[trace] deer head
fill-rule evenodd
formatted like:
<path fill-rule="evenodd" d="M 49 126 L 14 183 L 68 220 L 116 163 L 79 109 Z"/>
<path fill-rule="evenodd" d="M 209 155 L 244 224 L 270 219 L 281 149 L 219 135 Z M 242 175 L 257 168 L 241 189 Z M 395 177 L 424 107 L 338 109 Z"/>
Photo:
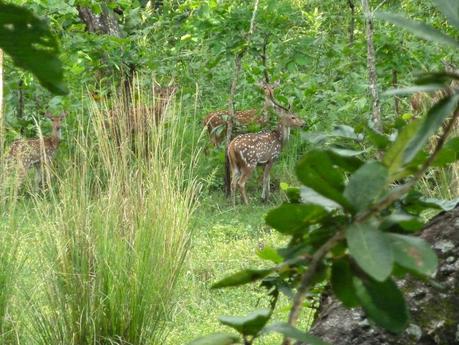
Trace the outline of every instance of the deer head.
<path fill-rule="evenodd" d="M 52 124 L 52 137 L 56 138 L 60 140 L 61 138 L 61 124 L 62 120 L 66 117 L 67 113 L 66 112 L 62 112 L 61 114 L 57 116 L 53 116 L 52 114 L 48 112 L 44 115 L 51 120 Z"/>

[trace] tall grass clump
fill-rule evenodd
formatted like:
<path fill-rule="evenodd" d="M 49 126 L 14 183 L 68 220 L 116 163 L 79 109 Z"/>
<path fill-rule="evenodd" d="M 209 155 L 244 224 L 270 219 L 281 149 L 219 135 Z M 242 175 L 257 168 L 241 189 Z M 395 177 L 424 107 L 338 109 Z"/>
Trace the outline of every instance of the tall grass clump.
<path fill-rule="evenodd" d="M 193 173 L 197 155 L 185 156 L 184 129 L 179 114 L 171 103 L 163 116 L 155 116 L 153 103 L 157 101 L 151 93 L 142 91 L 136 82 L 128 105 L 125 97 L 104 100 L 98 104 L 92 103 L 79 116 L 76 138 L 66 138 L 73 143 L 70 157 L 60 163 L 62 172 L 55 179 L 55 188 L 46 202 L 38 201 L 42 257 L 41 263 L 44 279 L 43 291 L 35 295 L 30 321 L 33 343 L 46 345 L 127 344 L 162 344 L 165 336 L 165 324 L 173 308 L 174 288 L 179 275 L 190 237 L 189 228 L 190 218 L 194 210 L 197 188 Z"/>
<path fill-rule="evenodd" d="M 19 323 L 20 323 L 18 309 L 15 302 L 17 299 L 17 278 L 19 273 L 20 261 L 19 246 L 21 239 L 19 220 L 17 216 L 17 189 L 18 183 L 7 173 L 5 161 L 5 155 L 0 155 L 0 344 L 19 344 L 20 340 Z"/>

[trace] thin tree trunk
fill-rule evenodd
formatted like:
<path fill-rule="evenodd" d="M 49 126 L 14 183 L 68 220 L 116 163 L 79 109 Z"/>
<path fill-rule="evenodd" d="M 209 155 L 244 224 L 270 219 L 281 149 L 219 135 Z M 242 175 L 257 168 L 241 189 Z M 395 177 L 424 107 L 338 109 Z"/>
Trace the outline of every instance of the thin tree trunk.
<path fill-rule="evenodd" d="M 18 119 L 22 119 L 24 115 L 24 82 L 22 77 L 18 83 L 18 100 L 17 117 Z"/>
<path fill-rule="evenodd" d="M 374 44 L 373 37 L 373 14 L 370 9 L 369 2 L 368 0 L 362 0 L 362 4 L 364 12 L 366 26 L 367 44 L 367 59 L 369 78 L 369 87 L 372 98 L 372 115 L 371 120 L 375 128 L 376 129 L 382 131 L 382 124 L 380 106 L 380 102 L 379 98 L 377 81 L 376 64 L 376 60 Z"/>
<path fill-rule="evenodd" d="M 353 0 L 348 0 L 348 4 L 351 11 L 351 15 L 349 27 L 349 42 L 351 46 L 354 42 L 355 21 L 355 5 Z"/>

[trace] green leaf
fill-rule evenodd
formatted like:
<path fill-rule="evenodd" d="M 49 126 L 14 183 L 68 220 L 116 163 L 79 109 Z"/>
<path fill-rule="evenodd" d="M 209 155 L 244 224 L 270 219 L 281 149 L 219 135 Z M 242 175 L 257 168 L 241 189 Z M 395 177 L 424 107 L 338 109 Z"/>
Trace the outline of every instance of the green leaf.
<path fill-rule="evenodd" d="M 349 262 L 347 259 L 343 258 L 338 260 L 333 263 L 331 274 L 331 285 L 334 293 L 341 301 L 345 306 L 351 308 L 359 305 L 359 303 L 355 290 L 353 283 L 353 276 Z"/>
<path fill-rule="evenodd" d="M 376 146 L 377 149 L 386 149 L 387 146 L 391 143 L 389 138 L 384 134 L 374 129 L 370 128 L 368 128 L 366 132 L 367 136 L 367 138 L 372 144 Z"/>
<path fill-rule="evenodd" d="M 399 226 L 403 229 L 409 231 L 416 231 L 420 230 L 425 225 L 419 217 L 415 217 L 409 214 L 399 211 L 397 211 L 384 218 L 381 228 L 384 230 L 389 229 L 395 225 Z"/>
<path fill-rule="evenodd" d="M 320 150 L 312 150 L 306 154 L 304 158 L 297 164 L 296 173 L 299 180 L 306 186 L 311 188 L 320 194 L 346 207 L 350 205 L 342 193 L 344 186 L 344 173 L 338 168 L 337 168 L 327 152 Z"/>
<path fill-rule="evenodd" d="M 448 20 L 449 23 L 459 29 L 459 2 L 456 0 L 433 0 L 436 6 L 443 14 Z"/>
<path fill-rule="evenodd" d="M 336 125 L 333 129 L 332 134 L 333 136 L 337 136 L 356 140 L 361 140 L 362 138 L 361 136 L 356 133 L 354 128 L 347 125 Z"/>
<path fill-rule="evenodd" d="M 392 245 L 395 260 L 400 266 L 425 276 L 432 276 L 436 271 L 438 262 L 436 254 L 427 242 L 422 239 L 417 237 L 401 235 L 392 233 L 384 234 L 388 237 Z"/>
<path fill-rule="evenodd" d="M 61 62 L 58 57 L 59 53 L 58 44 L 54 36 L 52 35 L 46 22 L 39 19 L 29 10 L 15 5 L 2 3 L 0 1 L 0 46 L 13 60 L 14 64 L 34 74 L 42 85 L 55 94 L 64 95 L 68 92 L 63 80 L 63 70 Z"/>
<path fill-rule="evenodd" d="M 238 286 L 253 282 L 261 279 L 269 275 L 272 271 L 271 269 L 259 270 L 248 269 L 241 271 L 226 277 L 211 286 L 212 289 L 216 289 L 221 288 Z"/>
<path fill-rule="evenodd" d="M 334 164 L 334 165 L 338 166 L 342 168 L 348 172 L 353 172 L 359 168 L 363 165 L 363 161 L 356 156 L 363 154 L 366 151 L 358 151 L 343 149 L 339 149 L 330 147 L 326 152 Z"/>
<path fill-rule="evenodd" d="M 321 206 L 327 210 L 327 211 L 331 211 L 337 209 L 341 209 L 341 206 L 337 203 L 323 196 L 316 192 L 312 189 L 308 187 L 302 187 L 300 190 L 300 201 L 305 204 L 313 204 Z"/>
<path fill-rule="evenodd" d="M 268 260 L 273 262 L 277 264 L 281 263 L 283 260 L 282 256 L 280 256 L 275 248 L 268 246 L 267 246 L 262 249 L 263 250 L 257 251 L 258 258 L 259 257 L 264 260 Z"/>
<path fill-rule="evenodd" d="M 273 332 L 279 333 L 287 337 L 300 341 L 304 344 L 313 345 L 328 345 L 330 344 L 321 340 L 321 339 L 303 332 L 292 326 L 287 323 L 283 323 L 279 322 L 280 323 L 275 323 L 266 327 L 265 329 L 266 333 Z"/>
<path fill-rule="evenodd" d="M 384 190 L 386 186 L 388 178 L 388 170 L 384 165 L 377 161 L 368 161 L 368 162 L 352 174 L 346 187 L 343 194 L 356 211 L 360 211 L 365 209 L 375 201 L 381 194 Z"/>
<path fill-rule="evenodd" d="M 383 162 L 388 168 L 391 181 L 395 180 L 403 176 L 403 159 L 405 150 L 412 137 L 414 136 L 421 124 L 420 120 L 415 120 L 407 125 L 402 129 L 398 135 L 396 140 L 393 144 L 384 155 Z"/>
<path fill-rule="evenodd" d="M 394 282 L 390 278 L 383 282 L 379 282 L 369 279 L 363 281 L 355 276 L 353 279 L 356 293 L 362 306 L 368 317 L 374 321 L 378 325 L 394 333 L 401 333 L 407 327 L 409 316 L 404 297 Z"/>
<path fill-rule="evenodd" d="M 455 162 L 459 159 L 459 136 L 448 141 L 439 152 L 432 165 L 437 167 L 441 167 Z"/>
<path fill-rule="evenodd" d="M 244 317 L 224 316 L 219 316 L 219 321 L 223 324 L 233 328 L 246 337 L 247 335 L 256 336 L 261 331 L 268 321 L 271 316 L 271 311 L 268 309 L 260 309 L 251 313 Z"/>
<path fill-rule="evenodd" d="M 370 276 L 379 281 L 383 281 L 387 279 L 392 271 L 393 261 L 393 255 L 392 248 L 388 240 L 378 228 L 376 223 L 373 221 L 362 224 L 353 224 L 346 229 L 346 237 L 350 253 L 360 267 Z"/>
<path fill-rule="evenodd" d="M 429 84 L 431 85 L 413 86 L 412 86 L 404 88 L 390 89 L 384 92 L 383 95 L 386 96 L 404 96 L 409 95 L 420 92 L 435 92 L 446 87 L 442 84 Z"/>
<path fill-rule="evenodd" d="M 416 155 L 419 150 L 421 150 L 431 135 L 435 133 L 442 124 L 445 119 L 455 110 L 459 99 L 459 95 L 456 95 L 444 98 L 433 106 L 429 111 L 425 120 L 416 134 L 407 147 L 404 154 L 404 163 L 410 162 Z"/>
<path fill-rule="evenodd" d="M 403 198 L 404 208 L 410 211 L 419 213 L 427 209 L 436 209 L 445 211 L 449 211 L 455 208 L 459 203 L 459 197 L 451 200 L 445 200 L 433 198 L 427 198 L 418 192 L 414 191 L 410 191 L 404 199 Z"/>
<path fill-rule="evenodd" d="M 413 21 L 404 17 L 404 16 L 394 14 L 386 13 L 379 13 L 377 17 L 392 23 L 398 26 L 402 27 L 406 29 L 418 37 L 438 43 L 450 45 L 456 48 L 459 48 L 459 42 L 455 39 L 432 27 L 424 23 Z"/>
<path fill-rule="evenodd" d="M 294 204 L 284 203 L 279 207 L 268 212 L 266 216 L 266 223 L 278 231 L 285 234 L 293 234 L 297 232 L 306 230 L 309 225 L 315 224 L 325 217 L 328 213 L 324 207 L 312 204 Z"/>
<path fill-rule="evenodd" d="M 439 72 L 434 72 L 424 73 L 419 77 L 415 80 L 415 83 L 419 85 L 426 85 L 433 84 L 437 85 L 439 84 L 447 84 L 451 82 L 451 80 L 458 80 L 459 78 L 459 74 L 452 72 L 445 71 L 441 71 Z M 444 86 L 445 89 L 445 85 Z"/>
<path fill-rule="evenodd" d="M 208 335 L 194 340 L 191 342 L 187 344 L 190 345 L 227 345 L 236 344 L 240 343 L 240 338 L 237 336 L 229 334 L 221 333 L 216 333 L 214 334 Z"/>

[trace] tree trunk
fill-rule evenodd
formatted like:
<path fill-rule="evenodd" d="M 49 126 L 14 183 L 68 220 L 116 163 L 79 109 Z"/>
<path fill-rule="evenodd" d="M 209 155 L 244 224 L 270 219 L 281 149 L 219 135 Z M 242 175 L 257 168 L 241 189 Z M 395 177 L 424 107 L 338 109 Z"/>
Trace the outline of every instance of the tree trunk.
<path fill-rule="evenodd" d="M 448 345 L 459 344 L 459 207 L 449 212 L 440 214 L 430 221 L 419 236 L 431 243 L 439 258 L 439 264 L 435 279 L 438 284 L 434 284 L 409 277 L 398 282 L 406 297 L 411 316 L 410 326 L 401 335 L 397 336 L 380 329 L 370 327 L 369 323 L 361 309 L 346 309 L 342 304 L 329 294 L 324 299 L 315 322 L 310 332 L 335 345 Z"/>
<path fill-rule="evenodd" d="M 354 42 L 355 21 L 355 7 L 354 0 L 348 0 L 348 4 L 351 11 L 351 16 L 349 26 L 349 42 L 351 46 Z"/>
<path fill-rule="evenodd" d="M 366 26 L 367 46 L 367 59 L 369 78 L 369 85 L 370 91 L 372 98 L 372 115 L 371 119 L 375 128 L 380 131 L 382 131 L 382 126 L 379 95 L 377 84 L 376 61 L 375 51 L 373 37 L 373 14 L 371 11 L 368 0 L 362 0 L 362 4 L 364 12 Z"/>
<path fill-rule="evenodd" d="M 109 9 L 105 2 L 101 4 L 102 9 L 102 13 L 95 15 L 89 8 L 78 6 L 77 8 L 80 19 L 85 23 L 88 32 L 100 34 L 105 34 L 117 37 L 121 37 L 121 32 L 117 20 L 113 11 Z"/>

